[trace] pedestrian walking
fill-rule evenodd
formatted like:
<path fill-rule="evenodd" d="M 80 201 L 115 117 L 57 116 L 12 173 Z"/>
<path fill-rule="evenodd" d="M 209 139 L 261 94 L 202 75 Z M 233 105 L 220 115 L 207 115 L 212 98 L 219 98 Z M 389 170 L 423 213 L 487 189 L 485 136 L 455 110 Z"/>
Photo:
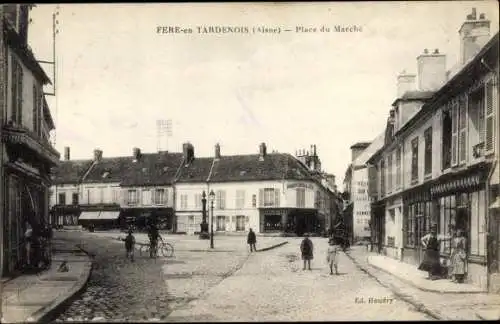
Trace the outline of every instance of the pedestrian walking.
<path fill-rule="evenodd" d="M 434 280 L 439 278 L 442 274 L 442 267 L 440 261 L 440 250 L 441 242 L 449 239 L 448 237 L 441 235 L 437 235 L 437 225 L 433 224 L 431 227 L 431 231 L 421 239 L 421 243 L 425 250 L 423 262 L 419 265 L 418 269 L 424 271 L 428 272 L 428 279 Z"/>
<path fill-rule="evenodd" d="M 132 229 L 128 229 L 128 234 L 124 240 L 125 241 L 126 257 L 128 259 L 130 259 L 133 263 L 134 261 L 134 257 L 135 241 L 135 237 L 134 237 Z"/>
<path fill-rule="evenodd" d="M 249 232 L 247 238 L 247 243 L 250 247 L 250 252 L 256 252 L 256 238 L 255 231 L 254 233 L 251 227 L 249 230 Z"/>
<path fill-rule="evenodd" d="M 327 256 L 326 258 L 329 265 L 330 271 L 330 275 L 333 275 L 333 269 L 335 269 L 335 274 L 338 275 L 338 255 L 342 248 L 338 239 L 336 238 L 330 238 L 328 244 L 329 242 L 329 246 L 327 252 Z"/>
<path fill-rule="evenodd" d="M 302 260 L 304 261 L 303 268 L 304 271 L 306 268 L 306 263 L 309 271 L 310 269 L 311 271 L 311 261 L 313 258 L 313 244 L 311 240 L 310 241 L 309 236 L 308 234 L 304 234 L 304 238 L 301 243 L 300 247 L 302 256 Z"/>
<path fill-rule="evenodd" d="M 452 239 L 451 243 L 452 249 L 450 256 L 451 266 L 451 272 L 452 282 L 463 283 L 466 271 L 466 246 L 467 242 L 462 230 L 458 230 L 456 236 Z"/>

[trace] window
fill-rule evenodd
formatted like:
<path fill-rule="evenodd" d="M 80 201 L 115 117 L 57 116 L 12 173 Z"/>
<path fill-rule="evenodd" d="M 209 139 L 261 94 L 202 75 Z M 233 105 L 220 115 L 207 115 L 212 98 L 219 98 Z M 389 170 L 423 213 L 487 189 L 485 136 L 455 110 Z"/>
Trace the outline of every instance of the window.
<path fill-rule="evenodd" d="M 187 194 L 181 194 L 180 197 L 180 208 L 183 209 L 187 209 L 187 202 L 188 198 Z"/>
<path fill-rule="evenodd" d="M 452 157 L 452 135 L 451 137 L 452 131 L 452 121 L 451 112 L 448 110 L 443 111 L 442 142 L 442 170 L 445 170 L 451 167 Z"/>
<path fill-rule="evenodd" d="M 200 193 L 196 194 L 195 195 L 195 208 L 198 209 L 202 209 L 202 194 L 198 194 Z"/>
<path fill-rule="evenodd" d="M 119 204 L 120 202 L 120 188 L 118 187 L 116 187 L 112 189 L 112 202 L 116 204 Z"/>
<path fill-rule="evenodd" d="M 415 247 L 419 246 L 422 237 L 426 235 L 430 231 L 431 215 L 431 202 L 416 202 L 411 204 L 406 207 L 406 237 L 405 246 L 410 247 Z"/>
<path fill-rule="evenodd" d="M 498 107 L 498 102 L 494 102 L 494 96 L 495 94 L 493 82 L 491 79 L 486 85 L 486 90 L 485 88 L 486 96 L 486 104 L 485 111 L 486 119 L 485 126 L 486 130 L 485 131 L 485 149 L 486 153 L 490 153 L 494 151 L 494 146 L 495 142 L 494 140 L 495 128 L 495 124 L 498 126 L 498 122 L 496 123 L 495 122 L 494 113 L 495 107 Z M 496 89 L 496 93 L 498 93 L 498 89 Z"/>
<path fill-rule="evenodd" d="M 296 207 L 299 208 L 305 208 L 305 188 L 296 188 L 296 203 L 297 203 Z"/>
<path fill-rule="evenodd" d="M 72 204 L 74 205 L 78 205 L 79 201 L 79 194 L 77 193 L 72 193 Z"/>
<path fill-rule="evenodd" d="M 236 231 L 245 231 L 245 216 L 236 216 Z"/>
<path fill-rule="evenodd" d="M 225 209 L 225 201 L 226 195 L 225 191 L 219 190 L 216 193 L 216 205 L 217 209 Z"/>
<path fill-rule="evenodd" d="M 411 180 L 412 184 L 418 182 L 418 137 L 411 141 L 411 148 L 412 152 L 411 161 Z"/>
<path fill-rule="evenodd" d="M 254 209 L 257 205 L 257 199 L 255 194 L 253 195 L 252 196 L 252 207 L 254 207 Z"/>
<path fill-rule="evenodd" d="M 156 189 L 154 195 L 154 204 L 157 205 L 163 205 L 166 203 L 165 194 L 165 189 L 163 188 L 158 188 L 160 189 Z"/>
<path fill-rule="evenodd" d="M 23 72 L 22 67 L 18 60 L 12 55 L 11 81 L 12 101 L 12 115 L 11 117 L 13 122 L 18 125 L 22 125 L 22 120 L 23 118 L 22 113 L 23 93 L 22 95 L 23 89 Z"/>
<path fill-rule="evenodd" d="M 280 191 L 279 189 L 269 188 L 263 188 L 265 189 L 260 189 L 259 193 L 260 197 L 259 198 L 261 207 L 272 207 L 276 206 L 276 207 L 280 205 Z"/>
<path fill-rule="evenodd" d="M 465 98 L 461 97 L 458 102 L 459 120 L 459 133 L 458 142 L 459 140 L 458 148 L 459 152 L 458 155 L 460 164 L 464 164 L 466 160 L 467 138 L 467 108 Z"/>
<path fill-rule="evenodd" d="M 381 175 L 380 176 L 380 187 L 381 197 L 384 197 L 385 195 L 385 177 L 386 173 L 385 170 L 385 159 L 381 159 L 380 164 Z"/>
<path fill-rule="evenodd" d="M 393 170 L 392 157 L 392 151 L 387 157 L 387 174 L 388 178 L 387 183 L 387 191 L 388 193 L 392 192 L 392 184 L 393 186 L 392 179 Z"/>
<path fill-rule="evenodd" d="M 40 136 L 41 132 L 40 124 L 41 120 L 40 116 L 41 114 L 41 94 L 39 88 L 35 83 L 33 86 L 33 132 L 38 136 Z"/>
<path fill-rule="evenodd" d="M 65 205 L 66 203 L 66 194 L 64 193 L 59 193 L 58 198 L 59 196 L 58 203 L 61 205 Z"/>
<path fill-rule="evenodd" d="M 424 162 L 424 174 L 425 176 L 433 174 L 432 173 L 432 127 L 428 127 L 424 132 L 425 149 L 424 156 L 425 161 Z"/>
<path fill-rule="evenodd" d="M 264 216 L 264 231 L 266 232 L 281 231 L 283 226 L 282 225 L 282 219 L 281 215 L 271 214 Z"/>
<path fill-rule="evenodd" d="M 236 198 L 235 205 L 237 209 L 240 209 L 244 208 L 245 191 L 243 190 L 236 190 Z"/>
<path fill-rule="evenodd" d="M 225 216 L 217 216 L 216 220 L 216 230 L 219 231 L 225 231 L 226 229 L 226 221 Z"/>
<path fill-rule="evenodd" d="M 138 204 L 138 198 L 137 191 L 134 189 L 130 189 L 132 190 L 128 190 L 128 205 L 134 205 Z"/>
<path fill-rule="evenodd" d="M 396 151 L 396 189 L 400 189 L 401 187 L 401 149 L 399 146 Z"/>
<path fill-rule="evenodd" d="M 102 188 L 99 188 L 99 203 L 102 203 L 100 204 L 104 203 L 104 187 L 100 187 Z"/>
<path fill-rule="evenodd" d="M 451 141 L 451 165 L 454 166 L 458 164 L 458 142 L 459 120 L 459 115 L 458 104 L 455 100 L 451 105 L 451 120 L 452 124 Z"/>
<path fill-rule="evenodd" d="M 358 194 L 364 194 L 365 193 L 365 189 L 358 189 Z"/>

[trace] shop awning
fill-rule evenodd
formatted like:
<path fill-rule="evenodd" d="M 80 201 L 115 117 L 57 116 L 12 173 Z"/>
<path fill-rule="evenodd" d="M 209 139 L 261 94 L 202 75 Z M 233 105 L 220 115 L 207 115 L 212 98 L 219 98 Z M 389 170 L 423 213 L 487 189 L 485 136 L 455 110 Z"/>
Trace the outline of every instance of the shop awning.
<path fill-rule="evenodd" d="M 118 211 L 101 211 L 99 217 L 99 219 L 108 220 L 114 220 L 118 218 L 120 212 Z"/>
<path fill-rule="evenodd" d="M 500 209 L 500 197 L 497 197 L 495 201 L 489 206 L 489 209 Z"/>
<path fill-rule="evenodd" d="M 95 220 L 99 219 L 99 217 L 100 211 L 94 211 L 92 212 L 82 212 L 80 216 L 79 215 L 79 220 Z"/>

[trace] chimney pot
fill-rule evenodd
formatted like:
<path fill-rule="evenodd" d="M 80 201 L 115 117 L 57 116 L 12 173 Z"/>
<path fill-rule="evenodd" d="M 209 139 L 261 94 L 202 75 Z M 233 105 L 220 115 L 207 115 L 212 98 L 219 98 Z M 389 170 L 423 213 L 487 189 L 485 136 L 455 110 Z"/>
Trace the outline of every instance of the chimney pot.
<path fill-rule="evenodd" d="M 103 154 L 102 150 L 98 149 L 95 149 L 94 152 L 94 161 L 100 161 L 102 158 L 102 152 Z"/>
<path fill-rule="evenodd" d="M 134 159 L 139 160 L 141 154 L 141 150 L 139 148 L 135 147 L 133 149 L 133 155 Z"/>
<path fill-rule="evenodd" d="M 220 150 L 220 145 L 218 142 L 215 146 L 215 157 L 216 159 L 220 159 L 221 155 Z"/>
<path fill-rule="evenodd" d="M 64 159 L 67 161 L 71 160 L 70 159 L 70 149 L 69 147 L 65 147 L 64 150 Z"/>
<path fill-rule="evenodd" d="M 439 49 L 435 49 L 434 52 L 434 54 L 439 54 Z"/>
<path fill-rule="evenodd" d="M 483 13 L 481 13 L 479 17 L 481 19 L 479 20 L 484 20 L 485 18 L 485 14 Z"/>
<path fill-rule="evenodd" d="M 262 160 L 266 155 L 266 150 L 267 152 L 266 145 L 265 143 L 261 143 L 259 147 L 260 159 Z"/>
<path fill-rule="evenodd" d="M 428 54 L 428 49 L 426 49 L 428 48 L 424 49 L 424 54 Z"/>

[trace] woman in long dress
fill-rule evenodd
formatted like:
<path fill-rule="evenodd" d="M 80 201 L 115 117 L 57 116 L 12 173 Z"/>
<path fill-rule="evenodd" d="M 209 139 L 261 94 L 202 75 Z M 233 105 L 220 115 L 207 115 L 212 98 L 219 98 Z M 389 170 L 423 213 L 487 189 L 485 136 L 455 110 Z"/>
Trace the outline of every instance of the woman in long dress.
<path fill-rule="evenodd" d="M 452 239 L 452 250 L 450 255 L 451 267 L 451 274 L 453 282 L 463 283 L 466 271 L 466 251 L 467 241 L 462 230 L 457 230 L 457 236 Z"/>
<path fill-rule="evenodd" d="M 423 262 L 419 265 L 418 269 L 424 271 L 428 272 L 428 279 L 434 280 L 441 277 L 442 269 L 440 262 L 440 250 L 441 242 L 445 240 L 449 240 L 451 238 L 437 234 L 437 225 L 433 224 L 431 227 L 431 231 L 421 239 L 421 243 L 425 249 L 424 258 Z"/>

